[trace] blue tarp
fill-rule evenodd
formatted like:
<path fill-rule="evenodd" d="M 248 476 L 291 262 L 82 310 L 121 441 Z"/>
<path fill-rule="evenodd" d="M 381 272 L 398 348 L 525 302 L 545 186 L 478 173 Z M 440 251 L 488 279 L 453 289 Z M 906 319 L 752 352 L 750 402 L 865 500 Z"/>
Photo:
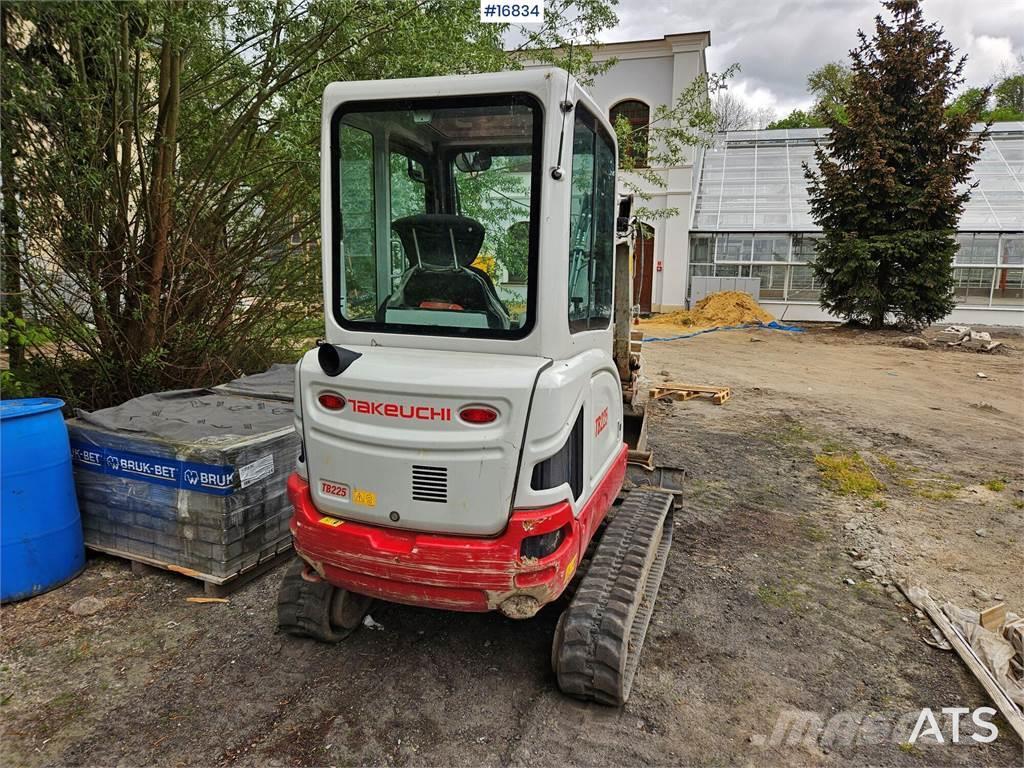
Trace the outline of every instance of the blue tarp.
<path fill-rule="evenodd" d="M 734 326 L 721 326 L 669 337 L 645 337 L 643 342 L 656 342 L 677 340 L 691 338 L 700 335 L 717 331 L 730 330 L 757 329 L 757 328 L 799 333 L 805 332 L 804 329 L 796 326 L 784 325 L 774 320 L 769 323 L 762 323 L 746 324 Z"/>

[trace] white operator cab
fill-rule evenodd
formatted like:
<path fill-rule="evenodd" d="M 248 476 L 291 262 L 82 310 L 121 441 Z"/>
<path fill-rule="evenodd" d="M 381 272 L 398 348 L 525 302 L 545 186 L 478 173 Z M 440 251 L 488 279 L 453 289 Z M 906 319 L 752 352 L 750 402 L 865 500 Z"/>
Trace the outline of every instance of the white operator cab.
<path fill-rule="evenodd" d="M 307 482 L 317 511 L 337 518 L 396 529 L 482 537 L 502 533 L 513 511 L 568 502 L 576 515 L 623 455 L 622 386 L 612 357 L 614 284 L 616 146 L 613 131 L 602 111 L 570 75 L 554 68 L 467 76 L 332 84 L 325 89 L 322 114 L 321 191 L 326 345 L 305 355 L 296 368 L 296 419 L 304 446 L 297 473 Z"/>

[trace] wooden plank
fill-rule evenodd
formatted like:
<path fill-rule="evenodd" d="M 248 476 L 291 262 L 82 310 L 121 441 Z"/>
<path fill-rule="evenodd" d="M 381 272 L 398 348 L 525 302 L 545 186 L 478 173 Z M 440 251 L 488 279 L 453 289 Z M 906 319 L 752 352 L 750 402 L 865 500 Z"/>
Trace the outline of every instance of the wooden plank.
<path fill-rule="evenodd" d="M 731 398 L 731 390 L 727 387 L 706 387 L 702 386 L 690 388 L 684 388 L 678 385 L 660 385 L 650 389 L 649 396 L 651 400 L 660 400 L 668 398 L 685 401 L 710 394 L 713 404 L 721 405 Z"/>
<path fill-rule="evenodd" d="M 976 677 L 1009 724 L 1013 727 L 1020 739 L 1024 742 L 1024 715 L 998 683 L 988 668 L 977 656 L 970 645 L 931 597 L 926 589 L 917 585 L 909 586 L 899 584 L 900 588 L 911 603 L 926 613 L 941 631 L 973 674 Z"/>
<path fill-rule="evenodd" d="M 1006 620 L 1006 606 L 1004 602 L 1000 602 L 980 612 L 980 622 L 981 626 L 990 631 L 997 632 Z"/>
<path fill-rule="evenodd" d="M 676 391 L 688 391 L 708 393 L 716 393 L 730 388 L 722 386 L 695 385 L 672 383 L 664 383 L 657 386 L 661 389 Z"/>
<path fill-rule="evenodd" d="M 293 552 L 290 537 L 278 543 L 275 550 L 264 556 L 262 560 L 243 568 L 237 573 L 224 577 L 215 576 L 171 563 L 166 563 L 151 557 L 100 545 L 88 544 L 87 548 L 130 561 L 133 573 L 137 575 L 147 575 L 157 570 L 170 571 L 203 582 L 207 595 L 221 597 L 265 572 L 278 563 L 291 557 Z M 209 590 L 214 587 L 223 588 L 215 594 Z"/>

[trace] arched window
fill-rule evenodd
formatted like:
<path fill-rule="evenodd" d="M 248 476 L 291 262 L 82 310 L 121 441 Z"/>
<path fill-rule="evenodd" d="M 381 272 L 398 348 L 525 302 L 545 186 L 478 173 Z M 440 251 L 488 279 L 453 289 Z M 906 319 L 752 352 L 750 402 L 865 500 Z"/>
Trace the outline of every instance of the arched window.
<path fill-rule="evenodd" d="M 648 128 L 650 120 L 650 110 L 647 104 L 638 100 L 623 100 L 611 108 L 609 118 L 614 127 L 620 115 L 626 118 L 632 129 L 632 147 L 628 146 L 624 149 L 631 156 L 636 167 L 646 168 L 648 156 Z"/>

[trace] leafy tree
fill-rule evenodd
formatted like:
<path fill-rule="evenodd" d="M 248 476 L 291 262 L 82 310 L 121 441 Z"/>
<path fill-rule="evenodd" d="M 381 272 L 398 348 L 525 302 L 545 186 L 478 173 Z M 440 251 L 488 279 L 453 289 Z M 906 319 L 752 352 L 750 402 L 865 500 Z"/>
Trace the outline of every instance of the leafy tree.
<path fill-rule="evenodd" d="M 848 67 L 839 62 L 830 62 L 809 74 L 807 80 L 808 91 L 815 99 L 813 106 L 807 111 L 796 109 L 784 118 L 769 123 L 766 129 L 799 128 L 825 128 L 831 118 L 845 124 L 848 119 L 845 105 L 849 96 L 852 72 Z"/>
<path fill-rule="evenodd" d="M 846 105 L 850 95 L 852 80 L 851 69 L 839 62 L 831 62 L 811 72 L 807 80 L 808 90 L 815 98 L 815 103 L 811 111 L 815 118 L 823 123 L 833 120 L 846 124 L 848 118 Z"/>
<path fill-rule="evenodd" d="M 226 3 L 198 0 L 192 3 L 100 0 L 88 3 L 3 2 L 2 125 L 4 316 L 51 329 L 45 355 L 31 349 L 23 361 L 45 381 L 39 386 L 70 401 L 100 407 L 152 389 L 208 384 L 295 354 L 295 344 L 320 332 L 322 320 L 318 246 L 320 97 L 326 82 L 494 71 L 516 65 L 503 49 L 508 26 L 479 22 L 479 4 L 468 0 L 278 0 Z M 521 47 L 548 49 L 574 37 L 585 43 L 615 20 L 608 0 L 555 0 L 542 28 L 529 34 Z M 5 333 L 5 340 L 21 366 L 25 334 Z M 583 73 L 594 70 L 581 55 L 573 67 Z"/>
<path fill-rule="evenodd" d="M 478 220 L 484 227 L 486 233 L 481 252 L 482 267 L 490 273 L 490 265 L 495 264 L 503 268 L 508 279 L 513 282 L 520 280 L 526 275 L 529 255 L 528 224 L 530 209 L 529 168 L 511 157 L 496 157 L 488 170 L 477 172 L 455 172 L 461 210 L 467 215 Z"/>
<path fill-rule="evenodd" d="M 947 114 L 953 116 L 967 114 L 977 115 L 981 118 L 986 113 L 990 94 L 989 90 L 978 87 L 971 87 L 964 91 L 946 107 Z"/>
<path fill-rule="evenodd" d="M 995 99 L 995 110 L 1003 110 L 1016 115 L 1024 115 L 1024 74 L 1019 73 L 1005 78 L 992 88 Z"/>
<path fill-rule="evenodd" d="M 815 128 L 825 127 L 825 121 L 815 116 L 813 112 L 805 112 L 802 110 L 797 109 L 792 111 L 785 117 L 770 123 L 767 127 L 768 130 L 778 129 Z"/>
<path fill-rule="evenodd" d="M 949 114 L 976 113 L 979 120 L 987 122 L 1014 121 L 1024 120 L 1024 74 L 1007 74 L 993 84 L 990 88 L 972 87 L 965 90 L 946 107 Z"/>
<path fill-rule="evenodd" d="M 951 262 L 956 249 L 955 227 L 970 192 L 962 188 L 979 153 L 984 135 L 970 135 L 974 112 L 948 116 L 944 105 L 961 82 L 965 61 L 943 37 L 941 28 L 924 20 L 918 0 L 884 0 L 893 21 L 877 16 L 874 37 L 859 32 L 860 45 L 852 51 L 852 78 L 844 106 L 849 122 L 844 124 L 836 111 L 829 116 L 830 146 L 817 148 L 818 172 L 807 169 L 813 217 L 823 230 L 813 270 L 822 284 L 821 305 L 833 314 L 880 328 L 891 315 L 899 324 L 922 325 L 944 317 L 954 308 Z"/>

